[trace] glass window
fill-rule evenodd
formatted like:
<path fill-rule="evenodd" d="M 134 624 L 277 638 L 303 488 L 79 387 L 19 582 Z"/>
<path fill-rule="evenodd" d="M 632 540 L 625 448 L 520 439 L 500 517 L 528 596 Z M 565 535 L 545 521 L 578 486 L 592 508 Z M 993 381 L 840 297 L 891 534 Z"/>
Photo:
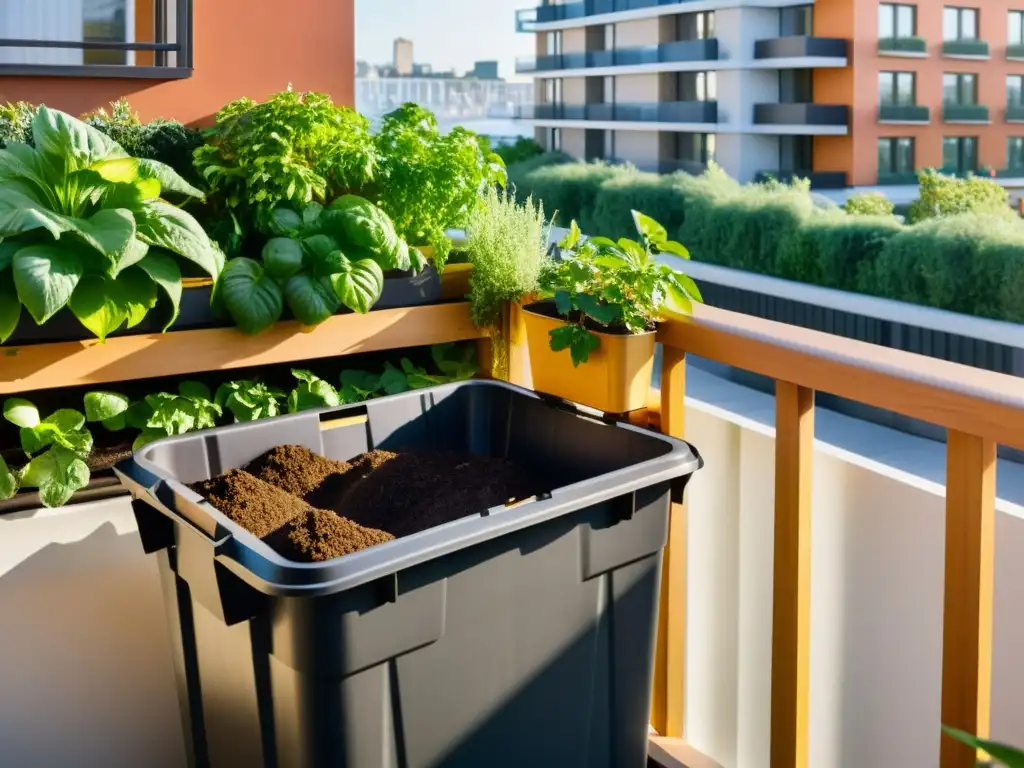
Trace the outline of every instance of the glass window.
<path fill-rule="evenodd" d="M 604 50 L 614 50 L 615 46 L 615 24 L 608 24 L 604 26 Z"/>
<path fill-rule="evenodd" d="M 913 37 L 916 33 L 916 6 L 903 4 L 884 3 L 879 5 L 879 38 L 884 39 Z"/>
<path fill-rule="evenodd" d="M 705 72 L 697 73 L 696 92 L 697 100 L 702 101 L 714 101 L 717 97 L 717 93 L 716 72 Z"/>
<path fill-rule="evenodd" d="M 562 128 L 551 128 L 550 139 L 550 149 L 553 151 L 562 151 Z"/>
<path fill-rule="evenodd" d="M 1009 11 L 1008 16 L 1008 43 L 1011 45 L 1020 45 L 1024 44 L 1024 11 Z"/>
<path fill-rule="evenodd" d="M 610 104 L 615 104 L 615 76 L 605 76 L 603 79 L 603 103 Z"/>
<path fill-rule="evenodd" d="M 978 10 L 973 8 L 960 8 L 946 6 L 943 13 L 943 39 L 947 41 L 964 40 L 973 40 L 978 38 Z"/>
<path fill-rule="evenodd" d="M 1007 142 L 1007 167 L 1011 169 L 1020 170 L 1024 169 L 1024 137 L 1008 137 Z"/>
<path fill-rule="evenodd" d="M 615 132 L 612 130 L 606 130 L 604 133 L 604 157 L 609 159 L 616 158 L 615 149 Z"/>
<path fill-rule="evenodd" d="M 879 104 L 884 105 L 911 105 L 916 104 L 916 75 L 911 72 L 879 72 Z"/>
<path fill-rule="evenodd" d="M 813 34 L 813 5 L 805 5 L 801 6 L 780 8 L 780 36 L 807 36 Z"/>
<path fill-rule="evenodd" d="M 697 14 L 697 33 L 699 39 L 710 39 L 715 37 L 715 13 L 712 11 Z"/>
<path fill-rule="evenodd" d="M 797 70 L 780 70 L 779 75 L 779 103 L 813 103 L 813 71 L 808 69 L 799 69 Z"/>
<path fill-rule="evenodd" d="M 1024 107 L 1024 75 L 1009 75 L 1007 78 L 1007 105 L 1013 107 Z"/>
<path fill-rule="evenodd" d="M 944 104 L 952 104 L 971 105 L 977 103 L 977 78 L 976 74 L 958 73 L 946 73 L 943 77 L 943 98 Z"/>
<path fill-rule="evenodd" d="M 943 137 L 943 170 L 962 174 L 977 171 L 977 137 Z"/>
<path fill-rule="evenodd" d="M 560 29 L 556 31 L 552 31 L 547 33 L 546 37 L 547 55 L 551 56 L 556 55 L 560 55 L 563 51 L 563 33 Z"/>
<path fill-rule="evenodd" d="M 551 104 L 561 103 L 562 99 L 562 79 L 544 79 L 544 102 Z"/>
<path fill-rule="evenodd" d="M 878 170 L 880 175 L 909 174 L 915 172 L 915 142 L 913 138 L 901 137 L 903 138 L 880 138 L 877 145 L 878 151 Z"/>
<path fill-rule="evenodd" d="M 715 15 L 713 11 L 679 14 L 676 18 L 676 40 L 682 40 L 707 39 L 715 37 Z"/>
<path fill-rule="evenodd" d="M 126 20 L 127 16 L 127 0 L 85 0 L 82 8 L 83 18 L 83 42 L 129 42 Z M 83 64 L 126 64 L 126 51 L 95 50 L 84 50 L 83 54 Z"/>

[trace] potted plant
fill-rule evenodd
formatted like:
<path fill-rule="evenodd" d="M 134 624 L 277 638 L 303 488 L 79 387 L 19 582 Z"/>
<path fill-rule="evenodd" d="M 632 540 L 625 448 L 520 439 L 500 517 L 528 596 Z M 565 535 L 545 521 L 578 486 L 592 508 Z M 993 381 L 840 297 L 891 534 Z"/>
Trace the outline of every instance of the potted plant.
<path fill-rule="evenodd" d="M 575 221 L 559 246 L 562 255 L 544 270 L 540 282 L 542 300 L 524 307 L 530 362 L 535 389 L 611 413 L 623 413 L 646 407 L 653 366 L 656 322 L 665 317 L 689 315 L 693 301 L 703 300 L 693 279 L 654 258 L 662 253 L 689 259 L 687 248 L 669 239 L 664 227 L 639 211 L 632 211 L 640 242 L 623 238 L 616 242 L 604 237 L 583 238 Z"/>

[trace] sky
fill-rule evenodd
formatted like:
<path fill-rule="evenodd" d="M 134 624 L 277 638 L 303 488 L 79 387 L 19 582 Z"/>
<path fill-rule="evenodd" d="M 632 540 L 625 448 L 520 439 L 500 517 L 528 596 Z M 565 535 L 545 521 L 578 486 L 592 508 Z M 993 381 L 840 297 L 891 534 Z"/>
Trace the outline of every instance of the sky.
<path fill-rule="evenodd" d="M 515 33 L 515 10 L 538 5 L 537 0 L 356 0 L 356 58 L 375 64 L 391 63 L 393 42 L 396 37 L 405 37 L 413 41 L 415 63 L 430 64 L 434 70 L 456 69 L 462 72 L 472 69 L 476 60 L 499 60 L 499 75 L 507 79 L 516 79 L 514 71 L 514 58 L 532 53 L 535 39 L 532 35 Z"/>

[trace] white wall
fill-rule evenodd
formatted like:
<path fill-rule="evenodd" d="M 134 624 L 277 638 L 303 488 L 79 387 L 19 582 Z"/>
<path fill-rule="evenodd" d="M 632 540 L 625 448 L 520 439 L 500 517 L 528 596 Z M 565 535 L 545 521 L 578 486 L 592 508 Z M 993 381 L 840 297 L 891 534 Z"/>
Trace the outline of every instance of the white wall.
<path fill-rule="evenodd" d="M 732 177 L 743 183 L 753 181 L 758 172 L 779 169 L 779 145 L 777 136 L 760 134 L 741 134 L 719 133 L 716 137 L 716 162 Z"/>
<path fill-rule="evenodd" d="M 563 32 L 563 52 L 568 53 L 580 53 L 586 51 L 586 31 L 585 27 L 579 27 L 577 28 L 565 29 Z"/>
<path fill-rule="evenodd" d="M 660 101 L 660 75 L 656 73 L 637 75 L 620 75 L 616 77 L 615 94 L 615 103 L 656 103 Z"/>
<path fill-rule="evenodd" d="M 586 77 L 570 77 L 563 79 L 562 86 L 562 91 L 563 103 L 569 105 L 582 105 L 586 104 Z"/>
<path fill-rule="evenodd" d="M 633 163 L 642 169 L 651 169 L 656 170 L 660 157 L 659 133 L 650 131 L 630 131 L 617 131 L 615 135 L 615 151 L 617 158 Z"/>
<path fill-rule="evenodd" d="M 662 23 L 661 19 L 655 17 L 631 21 L 620 22 L 615 25 L 615 48 L 622 48 L 641 47 L 659 44 Z"/>
<path fill-rule="evenodd" d="M 576 129 L 564 128 L 562 131 L 562 151 L 576 158 L 584 159 L 586 155 L 585 129 Z"/>

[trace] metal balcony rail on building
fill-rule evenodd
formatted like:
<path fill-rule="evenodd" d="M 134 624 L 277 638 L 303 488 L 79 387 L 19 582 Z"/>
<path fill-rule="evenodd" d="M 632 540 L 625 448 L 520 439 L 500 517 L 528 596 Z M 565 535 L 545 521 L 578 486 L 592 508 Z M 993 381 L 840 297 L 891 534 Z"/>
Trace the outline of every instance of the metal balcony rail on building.
<path fill-rule="evenodd" d="M 654 45 L 596 51 L 556 54 L 534 57 L 519 57 L 516 61 L 516 72 L 520 74 L 543 71 L 648 65 L 662 63 L 701 61 L 711 61 L 719 59 L 719 47 L 717 38 L 675 41 Z"/>
<path fill-rule="evenodd" d="M 631 122 L 716 124 L 718 120 L 718 106 L 716 101 L 680 101 L 678 102 L 620 103 L 611 104 L 599 103 L 580 105 L 556 104 L 536 104 L 522 107 L 517 114 L 520 119 L 550 120 L 615 121 Z"/>

